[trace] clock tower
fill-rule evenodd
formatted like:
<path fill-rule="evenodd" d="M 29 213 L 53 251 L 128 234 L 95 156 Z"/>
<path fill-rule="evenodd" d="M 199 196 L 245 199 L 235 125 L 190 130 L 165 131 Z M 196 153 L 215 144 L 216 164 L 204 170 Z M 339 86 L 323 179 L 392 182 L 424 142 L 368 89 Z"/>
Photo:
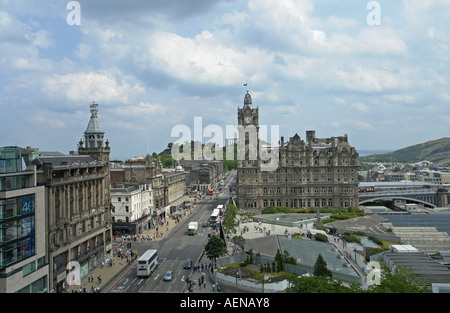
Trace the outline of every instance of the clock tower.
<path fill-rule="evenodd" d="M 240 146 L 238 143 L 238 154 L 241 152 L 243 157 L 237 159 L 240 160 L 256 160 L 258 157 L 259 128 L 259 108 L 253 108 L 251 95 L 247 92 L 244 98 L 244 105 L 242 109 L 238 107 L 238 126 L 239 138 Z M 243 143 L 245 143 L 245 150 L 244 149 Z M 239 152 L 239 147 L 241 147 L 241 151 Z M 243 153 L 245 152 L 245 156 Z"/>
<path fill-rule="evenodd" d="M 247 90 L 244 100 L 244 105 L 241 110 L 238 106 L 238 131 L 237 160 L 237 201 L 239 207 L 253 208 L 262 207 L 258 198 L 259 191 L 258 184 L 260 180 L 260 172 L 259 139 L 259 107 L 253 108 L 251 96 Z"/>

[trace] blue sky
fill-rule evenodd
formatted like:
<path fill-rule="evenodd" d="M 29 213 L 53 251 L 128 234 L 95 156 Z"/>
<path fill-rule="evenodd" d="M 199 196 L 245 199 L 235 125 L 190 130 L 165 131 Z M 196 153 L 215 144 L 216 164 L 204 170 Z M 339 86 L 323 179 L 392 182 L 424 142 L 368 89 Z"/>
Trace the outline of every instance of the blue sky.
<path fill-rule="evenodd" d="M 201 117 L 204 125 L 237 125 L 237 107 L 242 107 L 247 83 L 254 105 L 259 107 L 260 123 L 266 125 L 279 125 L 280 135 L 286 139 L 297 133 L 304 140 L 306 130 L 315 130 L 317 138 L 348 135 L 350 143 L 359 150 L 382 149 L 397 149 L 422 142 L 450 136 L 450 22 L 450 2 L 442 0 L 375 1 L 379 6 L 380 25 L 370 25 L 366 17 L 376 11 L 366 8 L 370 1 L 360 0 L 282 0 L 163 0 L 146 1 L 142 0 L 80 1 L 80 25 L 68 25 L 67 16 L 74 11 L 66 8 L 69 1 L 53 0 L 0 0 L 0 146 L 17 145 L 67 153 L 76 149 L 89 120 L 89 106 L 92 101 L 99 103 L 99 119 L 112 149 L 111 158 L 126 158 L 161 151 L 179 138 L 170 136 L 175 125 L 187 125 L 193 129 L 194 117 Z"/>

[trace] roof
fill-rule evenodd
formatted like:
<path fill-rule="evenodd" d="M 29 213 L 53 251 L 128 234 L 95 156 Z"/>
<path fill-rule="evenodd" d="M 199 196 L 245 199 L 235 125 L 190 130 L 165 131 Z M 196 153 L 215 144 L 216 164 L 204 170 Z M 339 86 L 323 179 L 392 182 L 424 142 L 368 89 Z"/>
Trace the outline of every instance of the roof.
<path fill-rule="evenodd" d="M 86 130 L 85 133 L 101 133 L 103 134 L 104 132 L 100 126 L 98 119 L 98 104 L 94 102 L 90 105 L 91 116 Z"/>
<path fill-rule="evenodd" d="M 141 189 L 137 186 L 132 186 L 128 187 L 112 188 L 110 190 L 111 194 L 125 194 L 123 193 L 129 194 L 133 192 L 134 191 L 138 191 Z"/>
<path fill-rule="evenodd" d="M 346 220 L 339 221 L 335 221 L 330 223 L 326 223 L 325 226 L 331 226 L 336 228 L 340 232 L 351 232 L 358 231 L 376 236 L 379 235 L 394 237 L 393 233 L 388 231 L 388 228 L 384 226 L 384 222 L 387 220 L 377 214 L 371 214 L 363 216 L 354 218 Z"/>
<path fill-rule="evenodd" d="M 278 243 L 277 235 L 270 235 L 262 237 L 258 238 L 250 239 L 245 240 L 245 246 L 244 250 L 247 251 L 251 249 L 256 253 L 259 252 L 260 254 L 268 256 L 273 257 L 275 256 L 277 251 L 280 247 Z"/>
<path fill-rule="evenodd" d="M 450 214 L 443 213 L 429 214 L 412 214 L 390 215 L 383 215 L 381 212 L 380 215 L 387 219 L 395 227 L 434 227 L 440 232 L 445 232 L 450 236 Z"/>
<path fill-rule="evenodd" d="M 413 253 L 415 252 L 408 253 L 390 252 L 386 252 L 383 257 L 391 262 L 391 267 L 394 265 L 412 269 L 416 276 L 425 280 L 429 283 L 450 283 L 450 270 L 445 266 L 441 264 L 436 260 L 429 257 L 423 253 Z"/>
<path fill-rule="evenodd" d="M 359 277 L 358 273 L 351 267 L 347 267 L 347 261 L 342 258 L 342 256 L 335 246 L 331 243 L 303 239 L 283 236 L 278 236 L 279 243 L 281 252 L 287 250 L 289 254 L 296 259 L 298 264 L 302 264 L 313 268 L 319 254 L 321 254 L 327 264 L 327 268 L 331 270 L 334 273 L 340 273 L 345 275 Z"/>
<path fill-rule="evenodd" d="M 51 163 L 54 169 L 63 168 L 69 168 L 90 167 L 94 167 L 103 166 L 104 164 L 95 160 L 89 155 L 62 155 L 60 156 L 41 156 L 34 159 L 29 163 L 39 166 L 37 167 L 42 166 L 46 163 Z"/>

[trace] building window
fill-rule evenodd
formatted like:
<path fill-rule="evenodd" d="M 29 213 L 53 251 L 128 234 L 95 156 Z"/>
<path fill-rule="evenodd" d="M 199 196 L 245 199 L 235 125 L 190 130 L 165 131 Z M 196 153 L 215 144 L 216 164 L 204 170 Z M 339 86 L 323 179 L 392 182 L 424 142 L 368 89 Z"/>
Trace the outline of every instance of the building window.
<path fill-rule="evenodd" d="M 32 273 L 36 270 L 36 265 L 35 261 L 33 261 L 23 266 L 22 269 L 23 277 L 24 277 Z"/>

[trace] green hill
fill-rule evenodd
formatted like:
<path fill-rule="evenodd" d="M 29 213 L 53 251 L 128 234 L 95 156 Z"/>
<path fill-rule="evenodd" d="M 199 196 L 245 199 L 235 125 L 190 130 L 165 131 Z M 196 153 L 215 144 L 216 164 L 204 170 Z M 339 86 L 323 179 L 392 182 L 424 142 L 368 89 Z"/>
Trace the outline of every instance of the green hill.
<path fill-rule="evenodd" d="M 377 154 L 360 157 L 360 162 L 385 162 L 408 163 L 413 163 L 426 160 L 439 163 L 450 163 L 450 137 L 447 137 L 411 146 L 391 152 L 382 154 Z"/>

